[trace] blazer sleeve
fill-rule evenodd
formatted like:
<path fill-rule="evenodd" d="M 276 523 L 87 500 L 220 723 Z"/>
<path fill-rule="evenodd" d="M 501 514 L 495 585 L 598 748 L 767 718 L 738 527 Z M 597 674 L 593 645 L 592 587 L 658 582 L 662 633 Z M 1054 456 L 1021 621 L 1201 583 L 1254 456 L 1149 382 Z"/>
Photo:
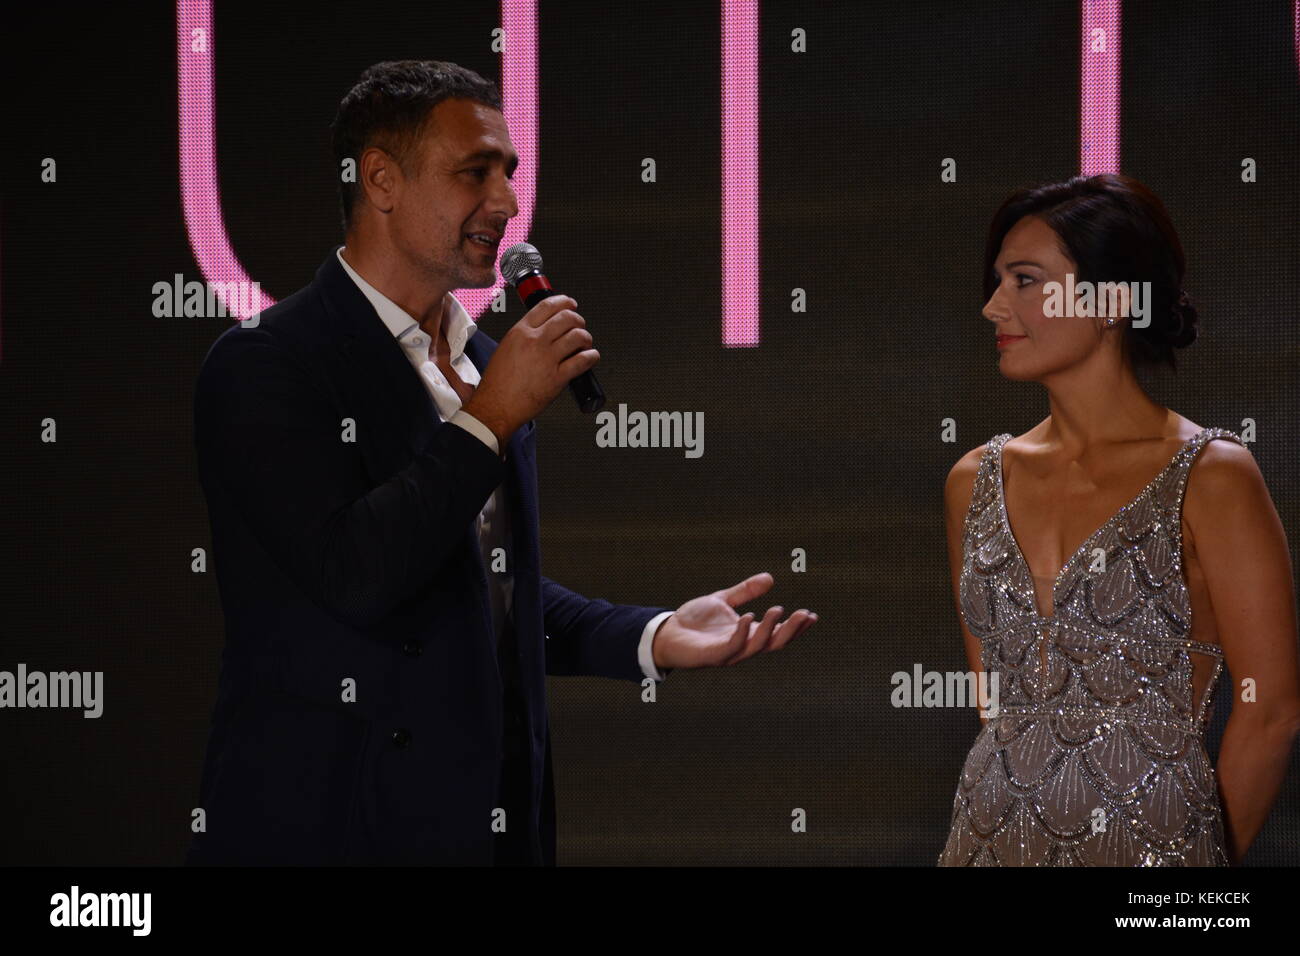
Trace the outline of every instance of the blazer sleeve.
<path fill-rule="evenodd" d="M 355 446 L 342 442 L 342 420 L 321 379 L 275 342 L 264 327 L 231 329 L 213 345 L 197 380 L 193 407 L 200 477 L 209 495 L 218 489 L 277 566 L 318 606 L 349 625 L 367 630 L 426 585 L 455 550 L 494 489 L 504 479 L 506 464 L 479 439 L 461 427 L 438 421 L 423 438 L 410 464 L 384 483 L 365 491 Z"/>
<path fill-rule="evenodd" d="M 542 575 L 542 598 L 546 638 L 546 674 L 551 675 L 589 675 L 640 681 L 645 678 L 638 661 L 637 650 L 644 628 L 651 618 L 669 608 L 613 604 L 600 598 L 590 599 L 567 589 Z"/>

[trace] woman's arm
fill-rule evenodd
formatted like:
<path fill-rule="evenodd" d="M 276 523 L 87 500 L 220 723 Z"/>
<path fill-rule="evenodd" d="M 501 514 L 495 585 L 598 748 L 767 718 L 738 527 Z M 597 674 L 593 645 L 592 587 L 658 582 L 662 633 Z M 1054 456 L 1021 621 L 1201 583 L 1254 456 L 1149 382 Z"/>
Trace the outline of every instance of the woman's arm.
<path fill-rule="evenodd" d="M 969 508 L 981 458 L 986 446 L 980 446 L 967 453 L 951 469 L 945 484 L 944 495 L 945 528 L 952 590 L 957 611 L 957 616 L 971 672 L 976 675 L 976 687 L 980 686 L 982 667 L 980 641 L 970 633 L 961 614 L 960 601 L 960 578 L 963 562 L 963 535 L 965 518 Z M 987 724 L 987 717 L 980 711 L 979 716 L 982 724 Z"/>
<path fill-rule="evenodd" d="M 1234 682 L 1232 709 L 1222 742 L 1217 770 L 1230 862 L 1238 865 L 1265 822 L 1285 776 L 1295 738 L 1300 730 L 1300 674 L 1297 663 L 1297 626 L 1291 563 L 1285 533 L 1258 467 L 1246 447 L 1223 441 L 1208 443 L 1191 469 L 1183 509 L 1206 580 L 1227 667 Z"/>

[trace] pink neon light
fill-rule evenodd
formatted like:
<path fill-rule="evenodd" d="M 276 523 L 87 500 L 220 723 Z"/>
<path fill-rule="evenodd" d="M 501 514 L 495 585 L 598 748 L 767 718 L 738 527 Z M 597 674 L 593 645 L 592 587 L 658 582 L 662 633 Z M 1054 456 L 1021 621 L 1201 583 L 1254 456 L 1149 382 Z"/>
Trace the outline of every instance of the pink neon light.
<path fill-rule="evenodd" d="M 180 179 L 182 205 L 188 237 L 197 263 L 207 281 L 245 285 L 251 281 L 231 246 L 223 217 L 216 164 L 212 66 L 214 51 L 211 11 L 209 0 L 178 0 L 177 31 Z M 259 290 L 258 302 L 223 301 L 226 310 L 242 319 L 271 306 L 275 301 Z"/>
<path fill-rule="evenodd" d="M 210 0 L 177 0 L 177 35 L 180 175 L 182 208 L 188 237 L 196 261 L 206 281 L 217 283 L 249 283 L 249 277 L 232 247 L 223 217 L 216 161 L 213 83 L 213 59 L 215 52 Z M 536 0 L 501 0 L 501 15 L 505 37 L 501 85 L 505 118 L 521 160 L 513 180 L 520 213 L 508 224 L 502 249 L 527 237 L 533 212 L 538 156 Z M 456 290 L 457 297 L 475 320 L 488 307 L 500 284 L 493 288 Z M 227 311 L 241 318 L 270 307 L 276 301 L 259 289 L 256 302 L 225 301 Z M 203 38 L 204 52 L 193 51 L 197 35 Z"/>
<path fill-rule="evenodd" d="M 722 298 L 724 347 L 757 346 L 760 339 L 759 289 L 760 285 L 759 178 L 759 0 L 722 0 L 722 225 Z"/>
<path fill-rule="evenodd" d="M 507 225 L 500 250 L 505 251 L 512 245 L 528 238 L 534 206 L 539 155 L 538 126 L 539 122 L 537 18 L 536 0 L 501 0 L 501 18 L 505 44 L 502 56 L 501 85 L 503 112 L 511 138 L 520 159 L 512 181 L 519 212 Z M 492 288 L 456 290 L 455 295 L 475 320 L 489 307 L 493 298 L 505 284 L 499 280 Z"/>
<path fill-rule="evenodd" d="M 1121 76 L 1120 45 L 1120 0 L 1082 0 L 1081 55 L 1081 121 L 1080 134 L 1082 175 L 1088 176 L 1119 171 L 1120 80 Z M 1096 28 L 1104 31 L 1105 52 L 1093 52 L 1093 32 Z"/>

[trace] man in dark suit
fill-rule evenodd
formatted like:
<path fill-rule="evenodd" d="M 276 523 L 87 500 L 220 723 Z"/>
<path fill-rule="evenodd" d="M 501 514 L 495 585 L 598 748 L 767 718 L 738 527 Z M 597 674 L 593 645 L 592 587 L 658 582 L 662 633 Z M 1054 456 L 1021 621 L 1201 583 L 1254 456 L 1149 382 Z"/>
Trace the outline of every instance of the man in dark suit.
<path fill-rule="evenodd" d="M 668 669 L 726 664 L 782 647 L 816 619 L 802 609 L 783 622 L 774 607 L 758 622 L 733 610 L 773 585 L 766 573 L 671 609 L 613 604 L 579 595 L 540 575 L 534 417 L 599 357 L 572 299 L 555 295 L 532 309 L 497 344 L 477 329 L 451 290 L 492 285 L 504 224 L 518 212 L 509 179 L 516 163 L 495 85 L 455 64 L 408 61 L 372 66 L 342 102 L 335 123 L 335 158 L 356 160 L 356 181 L 342 184 L 346 245 L 330 253 L 310 285 L 216 340 L 205 361 L 194 394 L 199 474 L 208 503 L 227 639 L 200 791 L 201 820 L 186 861 L 193 863 L 341 863 L 554 864 L 555 834 L 545 674 L 662 680 Z"/>

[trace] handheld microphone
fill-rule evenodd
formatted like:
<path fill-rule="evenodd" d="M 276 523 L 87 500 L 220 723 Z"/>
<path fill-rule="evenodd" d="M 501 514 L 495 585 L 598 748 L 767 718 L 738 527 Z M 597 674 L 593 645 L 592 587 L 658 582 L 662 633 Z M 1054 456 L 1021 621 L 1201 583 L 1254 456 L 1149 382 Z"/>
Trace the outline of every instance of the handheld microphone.
<path fill-rule="evenodd" d="M 550 284 L 543 272 L 542 257 L 535 247 L 524 241 L 510 247 L 501 258 L 500 272 L 504 280 L 515 288 L 525 307 L 530 309 L 543 299 L 559 293 Z M 582 412 L 592 412 L 600 410 L 605 405 L 605 395 L 591 369 L 569 381 L 569 388 Z"/>

